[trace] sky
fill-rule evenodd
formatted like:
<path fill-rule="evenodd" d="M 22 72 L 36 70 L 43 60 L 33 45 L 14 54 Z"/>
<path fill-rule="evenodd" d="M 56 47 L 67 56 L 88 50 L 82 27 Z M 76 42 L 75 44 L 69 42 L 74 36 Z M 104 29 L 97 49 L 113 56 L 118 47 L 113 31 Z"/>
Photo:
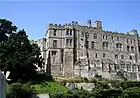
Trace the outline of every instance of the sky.
<path fill-rule="evenodd" d="M 24 29 L 27 33 L 29 37 L 29 39 L 35 40 L 41 38 L 45 36 L 45 32 L 49 23 L 60 24 L 70 23 L 70 22 L 74 20 L 79 22 L 78 23 L 83 25 L 87 25 L 87 20 L 92 20 L 92 23 L 97 20 L 102 20 L 103 30 L 114 31 L 116 31 L 124 33 L 128 32 L 133 29 L 137 29 L 139 33 L 140 31 L 140 1 L 136 0 L 45 0 L 23 0 L 25 1 L 19 0 L 0 0 L 0 18 L 2 18 L 7 19 L 11 21 L 20 29 Z"/>

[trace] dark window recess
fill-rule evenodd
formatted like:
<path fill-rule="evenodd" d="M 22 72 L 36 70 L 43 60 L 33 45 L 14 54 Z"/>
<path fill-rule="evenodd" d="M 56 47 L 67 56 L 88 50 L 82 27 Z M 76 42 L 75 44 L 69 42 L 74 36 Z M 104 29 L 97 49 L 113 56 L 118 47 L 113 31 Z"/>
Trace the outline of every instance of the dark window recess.
<path fill-rule="evenodd" d="M 103 58 L 107 57 L 106 56 L 105 52 L 104 54 L 103 52 Z"/>
<path fill-rule="evenodd" d="M 97 34 L 95 32 L 93 38 L 96 39 L 97 39 Z"/>
<path fill-rule="evenodd" d="M 91 49 L 94 49 L 95 47 L 95 42 L 93 40 L 91 43 Z"/>
<path fill-rule="evenodd" d="M 132 60 L 132 56 L 129 56 L 130 60 Z"/>
<path fill-rule="evenodd" d="M 89 48 L 89 41 L 86 41 L 85 46 L 87 48 Z"/>
<path fill-rule="evenodd" d="M 52 56 L 56 55 L 57 51 L 52 51 Z"/>
<path fill-rule="evenodd" d="M 57 40 L 53 40 L 53 47 L 56 48 L 57 46 Z"/>
<path fill-rule="evenodd" d="M 56 29 L 54 29 L 53 35 L 56 36 Z"/>
<path fill-rule="evenodd" d="M 131 51 L 130 50 L 130 47 L 128 45 L 127 47 L 127 52 Z"/>
<path fill-rule="evenodd" d="M 66 29 L 66 35 L 69 35 L 69 31 L 70 30 Z"/>
<path fill-rule="evenodd" d="M 116 59 L 118 59 L 118 55 L 116 53 L 115 58 Z"/>
<path fill-rule="evenodd" d="M 131 46 L 131 51 L 134 52 L 134 48 L 135 47 Z"/>
<path fill-rule="evenodd" d="M 119 41 L 119 37 L 117 37 L 117 41 Z"/>
<path fill-rule="evenodd" d="M 95 54 L 96 59 L 97 58 L 97 54 Z"/>
<path fill-rule="evenodd" d="M 61 50 L 61 61 L 63 64 L 63 52 L 64 52 L 62 48 Z"/>
<path fill-rule="evenodd" d="M 70 30 L 70 35 L 72 35 L 72 30 Z"/>
<path fill-rule="evenodd" d="M 124 59 L 124 55 L 121 55 L 121 59 Z"/>

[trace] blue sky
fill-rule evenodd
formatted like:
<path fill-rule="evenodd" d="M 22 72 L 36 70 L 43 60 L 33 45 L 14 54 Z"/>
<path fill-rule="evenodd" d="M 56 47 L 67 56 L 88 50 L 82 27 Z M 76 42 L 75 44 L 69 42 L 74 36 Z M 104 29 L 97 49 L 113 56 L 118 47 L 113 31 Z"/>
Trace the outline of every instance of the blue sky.
<path fill-rule="evenodd" d="M 127 32 L 134 28 L 140 31 L 140 1 L 133 1 L 127 0 L 129 1 L 123 0 L 124 1 L 118 0 L 118 1 L 109 0 L 103 1 L 105 0 L 96 1 L 98 0 L 71 0 L 65 1 L 67 0 L 40 1 L 34 0 L 36 1 L 14 1 L 10 0 L 12 1 L 0 1 L 0 18 L 5 18 L 12 21 L 15 25 L 19 27 L 19 29 L 25 29 L 30 39 L 37 39 L 43 37 L 44 37 L 46 28 L 47 28 L 48 23 L 56 23 L 60 24 L 61 23 L 65 24 L 66 22 L 69 23 L 73 20 L 77 20 L 80 24 L 85 24 L 85 26 L 88 19 L 89 21 L 89 19 L 93 21 L 97 20 L 101 20 L 103 23 L 103 29 L 106 30 L 122 32 Z"/>

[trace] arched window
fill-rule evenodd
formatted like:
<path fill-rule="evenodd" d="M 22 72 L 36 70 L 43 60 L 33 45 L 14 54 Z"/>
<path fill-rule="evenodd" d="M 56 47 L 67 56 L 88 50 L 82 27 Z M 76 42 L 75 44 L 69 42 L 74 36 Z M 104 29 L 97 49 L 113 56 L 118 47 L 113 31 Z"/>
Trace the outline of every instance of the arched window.
<path fill-rule="evenodd" d="M 103 42 L 102 45 L 103 50 L 104 49 L 108 49 L 108 44 L 110 43 L 106 42 Z"/>
<path fill-rule="evenodd" d="M 97 34 L 95 32 L 93 35 L 94 40 L 95 39 L 97 39 Z"/>
<path fill-rule="evenodd" d="M 116 46 L 116 50 L 118 51 L 122 51 L 123 45 L 121 43 L 117 43 Z"/>

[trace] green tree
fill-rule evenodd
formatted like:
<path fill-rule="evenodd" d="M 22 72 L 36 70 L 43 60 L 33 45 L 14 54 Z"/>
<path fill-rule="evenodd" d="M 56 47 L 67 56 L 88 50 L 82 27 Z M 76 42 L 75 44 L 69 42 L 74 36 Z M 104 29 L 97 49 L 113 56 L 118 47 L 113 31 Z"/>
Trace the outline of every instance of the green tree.
<path fill-rule="evenodd" d="M 20 31 L 16 33 L 12 31 L 16 31 L 15 26 L 13 27 L 11 22 L 5 20 L 5 26 L 3 26 L 3 29 L 5 29 L 2 34 L 7 36 L 6 39 L 0 39 L 1 40 L 0 47 L 0 69 L 4 71 L 4 72 L 9 71 L 10 71 L 10 78 L 16 80 L 28 80 L 32 78 L 36 73 L 37 66 L 41 68 L 42 68 L 44 64 L 43 59 L 41 56 L 40 50 L 38 46 L 35 44 L 30 44 L 30 42 L 26 33 L 24 30 L 20 30 Z M 6 27 L 7 24 L 10 27 Z M 4 38 L 2 37 L 0 35 L 0 38 Z M 5 35 L 8 34 L 9 34 L 9 36 Z M 13 29 L 8 29 L 11 28 Z M 11 30 L 10 32 L 8 31 Z"/>

